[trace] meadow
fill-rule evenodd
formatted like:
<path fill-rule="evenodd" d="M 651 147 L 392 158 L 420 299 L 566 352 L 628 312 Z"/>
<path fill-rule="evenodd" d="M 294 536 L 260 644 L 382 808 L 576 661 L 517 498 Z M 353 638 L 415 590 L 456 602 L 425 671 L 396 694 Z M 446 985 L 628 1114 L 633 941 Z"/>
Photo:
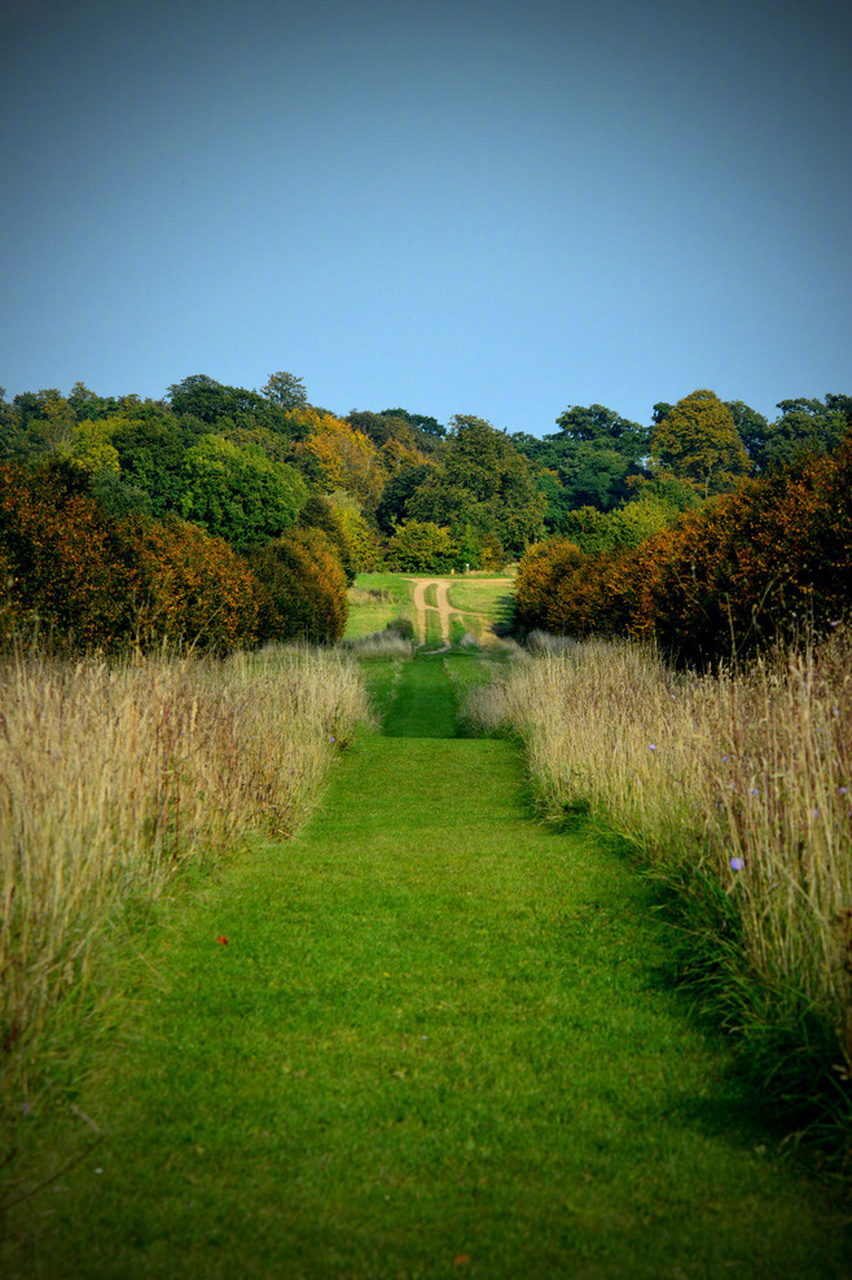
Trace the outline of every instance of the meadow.
<path fill-rule="evenodd" d="M 334 770 L 324 799 L 292 840 L 254 839 L 188 894 L 168 895 L 124 967 L 113 1029 L 71 1091 L 38 1100 L 19 1122 L 0 1263 L 10 1280 L 116 1277 L 269 1277 L 577 1276 L 582 1280 L 729 1275 L 839 1278 L 846 1274 L 849 1219 L 838 1196 L 803 1173 L 778 1146 L 778 1133 L 734 1072 L 726 1043 L 698 1027 L 668 979 L 670 933 L 655 913 L 653 888 L 610 843 L 590 830 L 567 832 L 532 819 L 524 758 L 514 741 L 475 736 L 459 716 L 462 695 L 508 661 L 464 651 L 371 661 L 364 669 L 382 729 L 363 724 Z"/>

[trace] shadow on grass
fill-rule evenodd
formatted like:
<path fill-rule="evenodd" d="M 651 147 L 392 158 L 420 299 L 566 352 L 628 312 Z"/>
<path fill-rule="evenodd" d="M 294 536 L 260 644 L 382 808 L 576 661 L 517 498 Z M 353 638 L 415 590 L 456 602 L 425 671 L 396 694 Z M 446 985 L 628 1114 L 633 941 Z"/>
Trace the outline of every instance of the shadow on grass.
<path fill-rule="evenodd" d="M 669 931 L 664 960 L 648 968 L 651 989 L 668 992 L 676 1001 L 680 1012 L 712 1045 L 725 1046 L 727 1065 L 720 1072 L 717 1091 L 711 1096 L 679 1101 L 670 1113 L 706 1136 L 726 1136 L 735 1146 L 752 1147 L 770 1138 L 780 1150 L 794 1155 L 808 1171 L 847 1179 L 852 1165 L 852 1091 L 837 1066 L 838 1051 L 835 1031 L 819 1011 L 806 1004 L 796 989 L 768 983 L 748 967 L 734 905 L 714 879 L 698 870 L 667 874 L 647 869 L 628 839 L 601 833 L 588 818 L 588 806 L 579 805 L 556 821 L 558 829 L 575 833 L 583 830 L 640 873 L 649 889 L 649 908 Z"/>

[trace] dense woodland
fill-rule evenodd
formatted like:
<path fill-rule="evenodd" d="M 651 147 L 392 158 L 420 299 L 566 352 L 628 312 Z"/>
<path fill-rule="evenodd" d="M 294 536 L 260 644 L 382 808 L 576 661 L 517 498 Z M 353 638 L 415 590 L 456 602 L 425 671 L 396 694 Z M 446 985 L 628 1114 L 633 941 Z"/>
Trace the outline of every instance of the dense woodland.
<path fill-rule="evenodd" d="M 646 615 L 634 616 L 622 598 L 628 557 L 645 548 L 638 572 L 648 577 L 647 558 L 657 565 L 676 528 L 729 527 L 750 493 L 778 488 L 779 476 L 835 466 L 852 423 L 852 397 L 783 400 L 772 423 L 740 401 L 723 403 L 711 391 L 697 390 L 674 405 L 658 402 L 649 425 L 640 425 L 601 405 L 568 407 L 545 438 L 499 430 L 479 417 L 458 414 L 447 424 L 404 409 L 354 410 L 344 419 L 310 403 L 301 378 L 279 371 L 258 391 L 224 385 L 203 374 L 171 385 L 164 400 L 100 396 L 78 382 L 67 396 L 52 388 L 0 399 L 0 569 L 9 585 L 5 617 L 106 649 L 165 635 L 220 651 L 277 638 L 337 639 L 346 624 L 346 586 L 362 571 L 442 572 L 497 568 L 522 557 L 521 621 L 558 630 L 611 628 L 611 617 L 635 632 L 654 630 Z M 606 581 L 597 604 L 582 611 L 564 584 Z M 613 597 L 613 556 L 620 576 Z M 538 604 L 532 581 L 545 585 Z M 552 608 L 558 586 L 564 607 Z"/>

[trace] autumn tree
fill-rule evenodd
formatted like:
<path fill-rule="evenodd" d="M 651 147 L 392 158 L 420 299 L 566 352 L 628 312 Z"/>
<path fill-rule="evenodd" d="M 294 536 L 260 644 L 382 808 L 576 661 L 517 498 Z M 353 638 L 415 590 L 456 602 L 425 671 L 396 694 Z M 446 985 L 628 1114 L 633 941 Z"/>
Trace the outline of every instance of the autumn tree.
<path fill-rule="evenodd" d="M 312 410 L 307 419 L 310 429 L 304 440 L 297 445 L 296 456 L 310 477 L 325 493 L 340 488 L 355 496 L 367 510 L 374 511 L 381 496 L 388 474 L 379 450 L 367 436 L 351 427 L 347 422 L 327 413 Z"/>
<path fill-rule="evenodd" d="M 732 412 L 711 390 L 697 390 L 681 400 L 661 419 L 654 429 L 650 444 L 651 455 L 657 468 L 687 479 L 705 496 L 731 491 L 750 472 L 751 464 L 738 432 Z"/>

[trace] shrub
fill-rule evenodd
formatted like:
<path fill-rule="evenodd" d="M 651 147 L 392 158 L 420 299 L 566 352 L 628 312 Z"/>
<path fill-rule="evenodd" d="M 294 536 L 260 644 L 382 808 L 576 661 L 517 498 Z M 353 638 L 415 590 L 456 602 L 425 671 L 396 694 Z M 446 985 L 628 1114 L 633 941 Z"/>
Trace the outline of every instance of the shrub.
<path fill-rule="evenodd" d="M 146 649 L 165 639 L 192 646 L 196 650 L 224 655 L 239 647 L 250 647 L 256 639 L 258 612 L 256 580 L 247 563 L 221 539 L 205 533 L 202 529 L 171 516 L 161 523 L 133 515 L 119 527 L 119 536 L 140 567 L 141 583 L 135 626 L 137 639 Z"/>
<path fill-rule="evenodd" d="M 547 611 L 548 603 L 557 584 L 564 578 L 574 582 L 577 570 L 585 564 L 586 558 L 576 545 L 568 539 L 555 539 L 547 542 L 539 542 L 532 545 L 522 559 L 515 586 L 515 617 L 520 626 L 526 629 L 548 629 Z"/>
<path fill-rule="evenodd" d="M 252 552 L 249 561 L 258 582 L 259 638 L 263 640 L 305 639 L 317 643 L 333 643 L 341 638 L 345 629 L 348 610 L 346 576 L 335 549 L 324 532 L 317 528 L 293 528 L 277 539 Z"/>
<path fill-rule="evenodd" d="M 50 632 L 56 641 L 78 647 L 111 649 L 127 639 L 133 628 L 133 602 L 142 587 L 142 575 L 123 545 L 114 522 L 102 513 L 88 492 L 89 476 L 65 463 L 31 472 L 9 465 L 0 466 L 0 536 L 11 605 L 6 622 L 19 630 Z"/>
<path fill-rule="evenodd" d="M 431 522 L 410 519 L 397 526 L 393 535 L 388 542 L 385 560 L 388 568 L 405 573 L 444 573 L 455 566 L 454 546 L 448 529 Z"/>
<path fill-rule="evenodd" d="M 297 522 L 298 527 L 304 529 L 319 529 L 324 533 L 337 552 L 346 577 L 348 587 L 355 582 L 356 570 L 350 551 L 349 543 L 339 515 L 329 500 L 319 495 L 311 495 L 299 515 Z"/>

